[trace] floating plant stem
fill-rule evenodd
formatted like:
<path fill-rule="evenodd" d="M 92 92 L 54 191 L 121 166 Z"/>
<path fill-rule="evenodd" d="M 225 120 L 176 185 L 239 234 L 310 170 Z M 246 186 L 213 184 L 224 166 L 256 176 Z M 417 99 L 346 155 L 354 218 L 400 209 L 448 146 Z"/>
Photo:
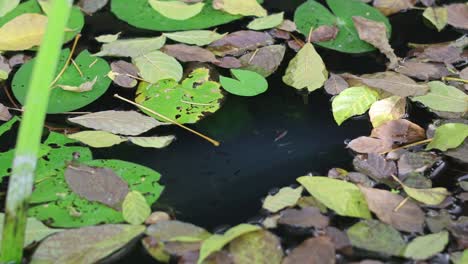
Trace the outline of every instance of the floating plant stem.
<path fill-rule="evenodd" d="M 426 139 L 421 141 L 419 141 L 406 145 L 395 148 L 384 152 L 380 153 L 381 155 L 385 154 L 402 149 L 403 149 L 416 146 L 425 144 L 429 143 L 433 140 L 431 137 L 430 139 Z"/>
<path fill-rule="evenodd" d="M 29 89 L 25 103 L 25 109 L 20 127 L 8 189 L 5 210 L 5 216 L 0 257 L 0 263 L 21 263 L 22 259 L 28 206 L 29 199 L 32 191 L 36 166 L 49 97 L 50 88 L 56 69 L 72 4 L 70 0 L 53 0 L 51 11 L 48 15 L 47 28 L 40 47 L 29 84 Z"/>

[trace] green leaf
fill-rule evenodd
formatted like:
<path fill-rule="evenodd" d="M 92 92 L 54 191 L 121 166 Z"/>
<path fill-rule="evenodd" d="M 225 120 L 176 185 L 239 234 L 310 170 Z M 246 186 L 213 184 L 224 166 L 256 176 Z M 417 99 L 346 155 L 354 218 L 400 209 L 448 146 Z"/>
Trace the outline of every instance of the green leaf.
<path fill-rule="evenodd" d="M 141 137 L 129 137 L 128 140 L 132 143 L 141 147 L 150 148 L 155 148 L 160 149 L 168 146 L 169 145 L 176 139 L 175 136 L 169 135 L 171 136 L 167 136 Z"/>
<path fill-rule="evenodd" d="M 254 30 L 262 30 L 274 28 L 278 26 L 283 22 L 284 18 L 284 12 L 283 12 L 275 14 L 264 17 L 261 17 L 254 20 L 247 25 L 247 28 Z"/>
<path fill-rule="evenodd" d="M 33 255 L 30 263 L 35 264 L 70 263 L 95 263 L 117 251 L 143 232 L 145 227 L 141 225 L 137 226 L 131 225 L 102 225 L 98 226 L 93 226 L 76 229 L 65 230 L 50 237 L 43 241 L 35 251 Z"/>
<path fill-rule="evenodd" d="M 308 176 L 304 176 L 297 179 L 298 182 L 305 187 L 308 192 L 327 207 L 333 210 L 338 214 L 343 216 L 360 217 L 358 218 L 370 219 L 371 215 L 364 197 L 358 187 L 351 183 L 326 177 L 320 177 L 316 176 L 312 177 Z"/>
<path fill-rule="evenodd" d="M 169 33 L 164 33 L 165 36 L 170 39 L 178 42 L 195 45 L 199 46 L 203 46 L 208 45 L 215 41 L 220 39 L 227 34 L 220 34 L 216 32 L 207 30 L 192 30 L 190 31 L 185 31 Z"/>
<path fill-rule="evenodd" d="M 439 32 L 444 29 L 447 24 L 448 20 L 448 12 L 446 7 L 428 7 L 424 10 L 423 15 L 423 16 L 433 24 Z"/>
<path fill-rule="evenodd" d="M 92 57 L 88 51 L 84 50 L 76 57 L 75 61 L 83 74 L 82 77 L 74 66 L 70 64 L 56 84 L 59 85 L 78 86 L 86 82 L 91 81 L 97 77 L 96 83 L 91 91 L 79 93 L 71 92 L 55 87 L 52 90 L 49 99 L 48 113 L 58 113 L 76 110 L 93 102 L 105 93 L 110 85 L 111 80 L 105 76 L 111 69 L 107 62 L 100 58 Z M 20 103 L 24 104 L 26 95 L 29 87 L 29 79 L 36 60 L 33 59 L 22 65 L 14 77 L 12 83 L 12 89 L 15 96 Z M 59 62 L 57 66 L 57 75 L 63 67 L 70 53 L 70 49 L 64 49 L 61 54 Z"/>
<path fill-rule="evenodd" d="M 154 51 L 138 57 L 133 58 L 133 62 L 139 70 L 141 77 L 147 81 L 151 83 L 156 83 L 161 80 L 168 79 L 173 79 L 176 81 L 180 81 L 182 77 L 183 73 L 183 69 L 179 62 L 174 58 L 162 52 L 158 51 Z"/>
<path fill-rule="evenodd" d="M 339 0 L 327 0 L 326 2 L 333 13 L 317 2 L 313 0 L 309 0 L 297 8 L 295 13 L 294 20 L 300 32 L 307 37 L 311 31 L 311 27 L 315 29 L 322 25 L 337 26 L 339 31 L 335 39 L 329 41 L 315 43 L 319 46 L 347 53 L 361 53 L 371 51 L 376 48 L 360 39 L 352 18 L 354 16 L 360 16 L 368 19 L 385 23 L 387 30 L 387 35 L 391 36 L 391 26 L 388 19 L 376 9 L 358 0 L 349 0 L 345 1 Z"/>
<path fill-rule="evenodd" d="M 447 231 L 443 231 L 438 233 L 424 236 L 417 237 L 408 244 L 404 252 L 404 257 L 411 258 L 417 260 L 424 260 L 429 258 L 443 251 L 449 241 L 449 235 Z"/>
<path fill-rule="evenodd" d="M 255 0 L 213 0 L 213 6 L 215 9 L 219 9 L 223 11 L 233 15 L 254 16 L 263 17 L 267 15 L 267 11 Z"/>
<path fill-rule="evenodd" d="M 375 220 L 366 220 L 355 224 L 346 231 L 352 246 L 372 251 L 394 256 L 401 256 L 405 247 L 405 242 L 400 233 L 392 227 Z"/>
<path fill-rule="evenodd" d="M 219 84 L 209 80 L 209 70 L 205 68 L 199 68 L 195 70 L 180 84 L 173 80 L 163 80 L 153 85 L 145 82 L 141 82 L 137 90 L 137 96 L 135 101 L 167 117 L 180 123 L 195 123 L 210 113 L 214 113 L 220 108 L 220 104 L 224 96 Z M 151 116 L 164 122 L 168 121 L 156 116 L 143 109 L 142 111 Z"/>
<path fill-rule="evenodd" d="M 402 186 L 405 192 L 412 198 L 422 203 L 429 205 L 433 205 L 433 206 L 441 204 L 450 194 L 450 192 L 448 192 L 446 188 L 440 187 L 435 188 L 419 189 L 413 188 L 402 184 Z"/>
<path fill-rule="evenodd" d="M 241 236 L 231 242 L 229 247 L 229 251 L 232 256 L 235 263 L 255 263 L 260 264 L 264 263 L 273 264 L 280 264 L 283 258 L 283 252 L 280 241 L 275 235 L 265 230 L 259 230 L 261 231 L 251 232 Z"/>
<path fill-rule="evenodd" d="M 64 175 L 65 166 L 63 164 L 62 167 L 52 170 L 47 174 L 42 174 L 40 181 L 36 181 L 35 187 L 31 199 L 32 206 L 28 212 L 30 216 L 33 216 L 42 221 L 47 221 L 50 226 L 61 227 L 76 227 L 94 225 L 102 223 L 119 223 L 124 221 L 122 212 L 97 202 L 91 202 L 78 196 L 68 186 L 65 180 Z M 128 185 L 131 191 L 137 191 L 143 194 L 148 204 L 153 204 L 161 194 L 163 187 L 158 182 L 160 178 L 160 174 L 146 167 L 133 163 L 117 160 L 93 160 L 81 162 L 81 164 L 89 166 L 109 168 L 124 180 Z"/>
<path fill-rule="evenodd" d="M 140 225 L 149 217 L 151 213 L 151 209 L 147 203 L 146 199 L 139 191 L 133 191 L 128 193 L 123 202 L 122 206 L 122 210 L 123 218 L 129 223 L 133 225 Z"/>
<path fill-rule="evenodd" d="M 446 151 L 449 149 L 456 148 L 462 144 L 468 136 L 468 125 L 460 123 L 449 123 L 440 126 L 436 128 L 434 137 L 432 141 L 427 145 L 426 150 L 434 149 L 438 149 L 442 151 Z"/>
<path fill-rule="evenodd" d="M 20 2 L 20 0 L 5 0 L 0 2 L 0 17 L 4 16 L 6 14 L 18 6 Z"/>
<path fill-rule="evenodd" d="M 364 86 L 357 87 L 351 87 L 346 89 L 333 99 L 332 104 L 332 109 L 334 118 L 337 124 L 340 125 L 346 120 L 352 116 L 364 114 L 371 106 L 375 102 L 379 99 L 378 93 L 374 90 Z"/>
<path fill-rule="evenodd" d="M 195 16 L 199 14 L 202 10 L 205 4 L 205 3 L 201 2 L 193 4 L 188 4 L 184 2 L 178 1 L 170 1 L 148 0 L 151 7 L 165 17 L 176 20 L 186 20 Z"/>
<path fill-rule="evenodd" d="M 462 91 L 452 86 L 449 86 L 439 81 L 433 81 L 428 83 L 430 88 L 430 92 L 425 95 L 421 96 L 413 97 L 412 100 L 419 102 L 423 104 L 433 110 L 439 111 L 454 112 L 458 112 L 463 113 L 468 111 L 468 96 Z"/>
<path fill-rule="evenodd" d="M 265 92 L 268 88 L 268 83 L 265 78 L 261 75 L 253 71 L 236 69 L 231 69 L 232 75 L 238 80 L 226 77 L 220 75 L 220 81 L 222 88 L 230 93 L 241 96 L 255 96 Z"/>
<path fill-rule="evenodd" d="M 265 199 L 263 203 L 263 208 L 271 212 L 275 213 L 285 208 L 295 206 L 301 196 L 303 189 L 302 187 L 296 188 L 294 189 L 290 187 L 281 188 L 279 192 L 273 195 L 268 195 Z"/>
<path fill-rule="evenodd" d="M 306 43 L 297 54 L 290 62 L 283 78 L 284 83 L 297 89 L 307 88 L 309 92 L 311 92 L 323 86 L 325 82 L 328 78 L 328 72 L 322 59 L 318 53 L 317 53 L 312 44 Z"/>
<path fill-rule="evenodd" d="M 166 38 L 163 34 L 162 36 L 151 38 L 137 38 L 131 39 L 117 40 L 103 44 L 100 52 L 93 55 L 96 56 L 104 56 L 127 57 L 136 57 L 144 55 L 153 51 L 159 50 L 162 46 L 163 47 L 166 41 Z"/>
<path fill-rule="evenodd" d="M 0 126 L 0 137 L 5 133 L 10 130 L 15 123 L 21 119 L 17 116 L 15 116 Z"/>
<path fill-rule="evenodd" d="M 68 135 L 68 137 L 72 139 L 77 140 L 85 144 L 95 148 L 101 148 L 110 147 L 122 143 L 128 140 L 124 138 L 105 131 L 84 131 Z"/>
<path fill-rule="evenodd" d="M 241 224 L 231 228 L 222 235 L 215 234 L 204 240 L 201 246 L 199 258 L 197 264 L 201 264 L 205 259 L 213 253 L 218 251 L 222 249 L 226 245 L 233 240 L 245 234 L 256 231 L 262 229 L 258 226 L 247 224 Z"/>

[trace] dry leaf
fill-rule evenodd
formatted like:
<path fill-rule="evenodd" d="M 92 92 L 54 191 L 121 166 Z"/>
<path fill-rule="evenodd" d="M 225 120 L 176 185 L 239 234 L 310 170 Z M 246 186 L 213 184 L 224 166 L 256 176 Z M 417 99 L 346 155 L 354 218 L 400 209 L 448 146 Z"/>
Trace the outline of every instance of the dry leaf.
<path fill-rule="evenodd" d="M 82 84 L 79 86 L 60 85 L 57 85 L 57 86 L 66 91 L 74 92 L 78 93 L 91 91 L 92 90 L 94 85 L 96 82 L 98 77 L 96 75 L 95 78 L 91 81 L 86 82 Z"/>
<path fill-rule="evenodd" d="M 113 82 L 122 87 L 128 88 L 132 88 L 136 86 L 138 83 L 138 81 L 132 77 L 137 77 L 139 73 L 137 67 L 132 64 L 122 60 L 120 60 L 111 63 L 111 67 L 112 71 L 108 74 L 108 77 L 113 80 Z"/>
<path fill-rule="evenodd" d="M 208 46 L 208 50 L 212 51 L 215 55 L 223 57 L 229 55 L 237 56 L 241 55 L 247 51 L 254 50 L 260 47 L 270 45 L 274 43 L 274 40 L 268 33 L 264 32 L 252 31 L 248 30 L 246 31 L 239 31 L 231 33 L 223 37 L 223 38 L 212 43 Z"/>
<path fill-rule="evenodd" d="M 283 20 L 282 24 L 277 27 L 278 29 L 283 30 L 289 32 L 293 32 L 297 30 L 297 26 L 296 26 L 295 22 L 294 22 L 290 20 L 287 19 Z"/>
<path fill-rule="evenodd" d="M 378 127 L 373 129 L 371 135 L 373 137 L 400 143 L 410 143 L 418 141 L 425 139 L 425 130 L 418 125 L 404 119 L 389 121 Z"/>
<path fill-rule="evenodd" d="M 12 117 L 12 116 L 9 111 L 8 108 L 4 106 L 4 105 L 0 103 L 0 121 L 9 121 Z"/>
<path fill-rule="evenodd" d="M 13 19 L 4 25 L 0 29 L 0 51 L 10 51 L 25 50 L 40 45 L 43 35 L 44 35 L 47 23 L 47 17 L 43 15 L 39 14 L 26 13 L 18 16 Z"/>
<path fill-rule="evenodd" d="M 166 45 L 160 50 L 170 56 L 174 57 L 178 60 L 184 62 L 194 61 L 199 62 L 209 62 L 214 63 L 218 61 L 212 52 L 203 48 L 195 46 L 191 46 L 183 44 L 176 44 L 172 45 Z"/>
<path fill-rule="evenodd" d="M 355 139 L 348 143 L 347 147 L 358 153 L 380 153 L 388 151 L 392 149 L 393 144 L 391 141 L 385 140 L 369 137 L 362 136 Z"/>
<path fill-rule="evenodd" d="M 434 62 L 438 62 L 450 64 L 463 60 L 462 55 L 463 49 L 460 48 L 454 45 L 432 45 L 424 49 L 422 53 L 418 55 L 418 59 Z"/>
<path fill-rule="evenodd" d="M 311 36 L 309 36 L 310 41 L 313 42 L 322 42 L 331 40 L 335 39 L 339 31 L 338 27 L 334 25 L 332 26 L 326 25 L 322 25 L 312 31 Z"/>
<path fill-rule="evenodd" d="M 372 178 L 378 182 L 380 182 L 391 185 L 395 185 L 390 175 L 395 175 L 397 172 L 397 168 L 395 162 L 387 160 L 385 158 L 378 154 L 373 153 L 369 153 L 366 160 L 363 156 L 356 156 L 354 160 L 353 159 L 353 164 L 356 170 Z"/>
<path fill-rule="evenodd" d="M 82 11 L 89 15 L 91 15 L 96 12 L 103 8 L 108 2 L 110 0 L 80 0 L 78 4 Z"/>
<path fill-rule="evenodd" d="M 309 238 L 303 242 L 297 247 L 293 249 L 287 257 L 283 260 L 282 264 L 296 264 L 300 263 L 327 264 L 335 264 L 335 248 L 329 237 L 325 236 L 321 236 L 319 237 Z"/>
<path fill-rule="evenodd" d="M 390 71 L 389 71 L 372 74 L 368 74 L 356 78 L 365 84 L 372 88 L 380 89 L 388 92 L 394 95 L 397 95 L 403 97 L 425 95 L 429 90 L 428 84 L 419 84 L 410 78 L 402 74 Z"/>
<path fill-rule="evenodd" d="M 286 50 L 285 46 L 281 45 L 271 45 L 266 47 L 261 48 L 253 52 L 248 53 L 239 58 L 243 69 L 248 70 L 254 71 L 260 74 L 265 77 L 267 77 L 274 73 L 278 68 L 283 60 Z"/>
<path fill-rule="evenodd" d="M 225 68 L 231 69 L 234 68 L 238 68 L 242 67 L 242 64 L 240 60 L 234 57 L 228 56 L 220 58 L 219 57 L 218 61 L 214 63 L 216 65 L 220 67 Z"/>
<path fill-rule="evenodd" d="M 468 4 L 464 3 L 465 4 L 461 3 L 457 4 L 453 4 L 446 6 L 448 13 L 448 24 L 454 27 L 467 30 L 468 28 Z"/>
<path fill-rule="evenodd" d="M 372 123 L 373 127 L 378 127 L 384 123 L 388 121 L 395 120 L 403 118 L 406 112 L 406 98 L 401 97 L 397 96 L 392 96 L 387 98 L 380 100 L 374 103 L 371 107 L 369 111 L 369 116 Z"/>
<path fill-rule="evenodd" d="M 344 90 L 349 87 L 348 83 L 340 76 L 336 74 L 332 73 L 330 73 L 330 75 L 329 79 L 325 82 L 324 87 L 327 93 L 331 95 L 336 95 L 340 93 Z"/>
<path fill-rule="evenodd" d="M 439 80 L 444 77 L 450 74 L 445 64 L 439 63 L 421 62 L 416 60 L 405 60 L 399 63 L 401 64 L 394 70 L 397 72 L 413 78 L 419 79 L 424 81 L 433 80 Z"/>
<path fill-rule="evenodd" d="M 300 209 L 287 209 L 281 212 L 281 215 L 277 223 L 294 227 L 305 228 L 312 228 L 310 227 L 319 228 L 326 228 L 329 224 L 329 217 L 322 215 L 319 209 L 314 207 L 308 207 Z"/>
<path fill-rule="evenodd" d="M 412 8 L 415 4 L 416 4 L 417 0 L 375 0 L 373 3 L 374 7 L 375 7 L 381 11 L 384 15 L 388 16 L 392 14 L 397 13 L 404 10 Z"/>

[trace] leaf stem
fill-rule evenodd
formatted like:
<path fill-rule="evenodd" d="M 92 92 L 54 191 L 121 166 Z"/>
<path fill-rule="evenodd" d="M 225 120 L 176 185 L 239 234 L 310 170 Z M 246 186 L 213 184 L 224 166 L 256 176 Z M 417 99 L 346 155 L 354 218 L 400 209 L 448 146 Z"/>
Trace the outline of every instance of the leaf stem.
<path fill-rule="evenodd" d="M 80 40 L 81 35 L 79 34 L 77 34 L 72 45 L 72 48 L 68 57 L 67 60 L 59 73 L 56 77 L 52 82 L 50 86 L 50 87 L 54 87 L 54 86 L 58 81 L 64 73 L 68 67 L 72 59 L 73 54 L 77 45 L 79 38 Z"/>
<path fill-rule="evenodd" d="M 427 139 L 416 142 L 406 145 L 395 148 L 384 152 L 379 153 L 382 155 L 395 151 L 402 149 L 403 149 L 420 145 L 424 144 L 429 143 L 434 139 L 431 138 L 429 139 Z"/>
<path fill-rule="evenodd" d="M 460 82 L 468 84 L 468 80 L 460 78 L 452 77 L 443 77 L 442 80 L 445 81 L 453 81 Z"/>

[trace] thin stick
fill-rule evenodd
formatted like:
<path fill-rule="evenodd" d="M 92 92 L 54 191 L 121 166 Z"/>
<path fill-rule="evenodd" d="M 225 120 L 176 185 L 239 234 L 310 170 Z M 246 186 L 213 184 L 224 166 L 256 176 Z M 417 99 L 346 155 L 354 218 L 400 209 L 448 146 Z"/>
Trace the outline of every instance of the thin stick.
<path fill-rule="evenodd" d="M 460 82 L 468 84 L 468 80 L 460 78 L 450 77 L 443 77 L 442 80 L 447 81 L 453 81 Z"/>
<path fill-rule="evenodd" d="M 248 62 L 248 64 L 250 64 L 257 54 L 259 50 L 260 49 L 256 49 L 250 58 Z"/>
<path fill-rule="evenodd" d="M 427 139 L 420 141 L 412 143 L 407 145 L 401 146 L 397 148 L 383 152 L 379 153 L 382 155 L 386 154 L 390 152 L 396 151 L 398 150 L 407 148 L 424 144 L 429 143 L 433 140 L 432 137 L 431 139 Z"/>
<path fill-rule="evenodd" d="M 307 40 L 308 44 L 309 43 L 311 42 L 312 34 L 314 28 L 312 27 L 311 26 Z"/>
<path fill-rule="evenodd" d="M 202 134 L 179 123 L 159 113 L 155 112 L 155 111 L 140 104 L 134 102 L 122 97 L 118 94 L 114 94 L 114 98 L 115 97 L 126 102 L 143 109 L 161 118 L 190 132 L 208 141 L 214 145 L 215 146 L 219 146 L 220 142 L 217 141 L 208 137 L 208 136 Z"/>
<path fill-rule="evenodd" d="M 90 68 L 94 66 L 98 61 L 97 57 L 88 67 Z"/>
<path fill-rule="evenodd" d="M 3 85 L 3 87 L 4 91 L 12 105 L 16 107 L 17 108 L 18 108 L 20 107 L 16 104 L 6 86 L 7 85 Z"/>
<path fill-rule="evenodd" d="M 75 68 L 79 73 L 82 78 L 84 76 L 82 72 L 79 67 L 75 61 L 76 60 L 71 59 L 71 61 Z"/>
<path fill-rule="evenodd" d="M 138 80 L 150 83 L 150 82 L 142 78 L 135 76 L 134 76 L 130 74 L 126 73 L 124 75 L 135 79 Z"/>
<path fill-rule="evenodd" d="M 77 34 L 72 45 L 72 48 L 66 62 L 61 70 L 54 80 L 52 82 L 50 86 L 52 88 L 61 77 L 64 73 L 69 65 L 76 47 L 79 39 L 80 39 L 81 35 L 79 34 Z"/>
<path fill-rule="evenodd" d="M 394 208 L 393 211 L 396 212 L 404 206 L 410 198 L 409 196 L 407 197 L 398 204 L 397 207 Z"/>
<path fill-rule="evenodd" d="M 294 41 L 298 43 L 299 46 L 303 47 L 305 44 L 302 40 L 298 39 L 295 35 L 290 32 L 288 32 L 290 36 L 294 39 Z"/>

